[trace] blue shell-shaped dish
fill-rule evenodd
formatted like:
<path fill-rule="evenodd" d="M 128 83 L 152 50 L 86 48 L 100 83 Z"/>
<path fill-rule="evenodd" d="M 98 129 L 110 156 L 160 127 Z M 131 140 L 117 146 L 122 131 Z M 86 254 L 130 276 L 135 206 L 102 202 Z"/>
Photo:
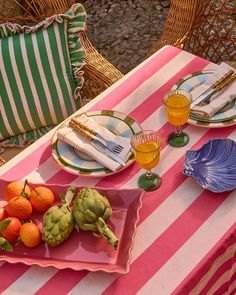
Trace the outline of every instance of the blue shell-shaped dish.
<path fill-rule="evenodd" d="M 230 191 L 236 188 L 236 142 L 230 139 L 214 139 L 210 140 L 205 144 L 197 151 L 187 151 L 182 171 L 184 175 L 191 176 L 205 189 L 218 193 L 226 191 Z"/>

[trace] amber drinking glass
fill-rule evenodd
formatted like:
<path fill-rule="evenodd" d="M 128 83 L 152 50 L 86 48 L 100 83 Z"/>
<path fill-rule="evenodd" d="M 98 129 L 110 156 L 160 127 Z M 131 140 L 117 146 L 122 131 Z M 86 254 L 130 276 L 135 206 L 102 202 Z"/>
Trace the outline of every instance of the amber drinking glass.
<path fill-rule="evenodd" d="M 146 191 L 151 191 L 155 190 L 160 187 L 161 183 L 161 179 L 159 175 L 150 171 L 155 167 L 156 167 L 160 160 L 161 139 L 160 135 L 156 132 L 151 130 L 144 130 L 141 132 L 133 135 L 131 139 L 131 146 L 132 146 L 136 161 L 140 167 L 146 169 L 146 173 L 141 175 L 138 180 L 138 186 Z"/>
<path fill-rule="evenodd" d="M 179 90 L 175 90 L 166 94 L 163 99 L 165 107 L 166 116 L 169 123 L 175 126 L 176 126 L 176 130 L 168 136 L 168 143 L 173 146 L 176 147 L 181 147 L 186 145 L 189 141 L 189 137 L 187 133 L 181 131 L 181 126 L 185 124 L 187 122 L 190 112 L 190 106 L 192 99 L 192 98 L 191 94 L 185 91 Z"/>

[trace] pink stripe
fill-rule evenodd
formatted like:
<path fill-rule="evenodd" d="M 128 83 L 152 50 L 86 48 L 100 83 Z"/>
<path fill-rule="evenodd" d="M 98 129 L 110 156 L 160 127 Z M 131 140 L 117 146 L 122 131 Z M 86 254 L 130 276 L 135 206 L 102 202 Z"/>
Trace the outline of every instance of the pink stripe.
<path fill-rule="evenodd" d="M 236 286 L 233 290 L 232 287 L 232 285 L 235 285 L 236 281 L 235 275 L 233 275 L 232 279 L 233 277 L 234 281 L 232 281 L 232 283 L 230 287 L 230 291 L 231 291 L 229 295 L 235 295 L 236 293 Z"/>
<path fill-rule="evenodd" d="M 118 277 L 105 291 L 102 295 L 109 294 L 134 294 L 156 273 L 195 232 L 225 200 L 229 194 L 228 192 L 220 194 L 216 198 L 214 193 L 208 191 L 204 191 L 199 196 L 177 220 L 162 234 L 135 260 L 131 266 L 130 271 L 127 275 Z M 127 285 L 130 288 L 127 290 Z M 156 198 L 160 196 L 159 193 Z"/>
<path fill-rule="evenodd" d="M 47 283 L 42 286 L 34 295 L 39 295 L 52 294 L 61 295 L 68 294 L 68 293 L 77 283 L 81 281 L 88 272 L 89 271 L 81 271 L 79 272 L 68 269 L 64 270 L 62 270 L 57 272 L 54 276 L 47 281 Z"/>
<path fill-rule="evenodd" d="M 228 271 L 231 269 L 233 264 L 236 260 L 236 256 L 233 257 L 227 261 L 219 268 L 217 270 L 214 274 L 210 279 L 205 287 L 201 292 L 199 295 L 203 295 L 208 294 L 209 290 L 214 286 L 218 279 Z M 220 287 L 216 293 L 217 294 L 222 294 L 224 293 L 219 293 L 219 289 L 220 290 L 223 288 L 227 290 L 231 282 L 231 277 L 228 277 L 229 280 Z"/>
<path fill-rule="evenodd" d="M 2 179 L 11 180 L 17 180 L 22 178 L 44 163 L 51 155 L 51 151 L 50 140 L 48 140 L 39 147 L 34 151 L 19 162 L 14 166 L 4 173 L 1 177 Z"/>
<path fill-rule="evenodd" d="M 205 276 L 212 266 L 214 262 L 219 256 L 223 256 L 229 247 L 230 247 L 234 244 L 235 244 L 234 234 L 231 234 L 234 232 L 235 226 L 236 225 L 233 225 L 218 242 L 206 255 L 199 263 L 189 274 L 176 289 L 175 288 L 174 294 L 184 293 L 187 294 L 195 288 L 201 279 Z"/>
<path fill-rule="evenodd" d="M 17 280 L 20 276 L 24 274 L 30 267 L 23 264 L 15 264 L 13 265 L 9 263 L 4 263 L 0 268 L 0 293 L 1 293 Z"/>
<path fill-rule="evenodd" d="M 62 184 L 68 184 L 72 182 L 77 178 L 78 178 L 78 175 L 74 175 L 67 172 L 61 169 L 54 175 L 46 181 L 46 183 L 51 184 L 59 183 Z"/>
<path fill-rule="evenodd" d="M 104 108 L 104 101 L 105 103 L 105 109 L 113 109 L 115 105 L 117 105 L 125 97 L 129 95 L 146 80 L 150 78 L 154 74 L 169 62 L 182 51 L 172 46 L 168 46 L 161 51 L 139 69 L 135 72 L 129 77 L 120 85 L 106 96 L 105 96 L 103 100 L 94 105 L 90 110 L 100 110 Z M 124 86 L 125 83 L 125 88 Z M 115 97 L 114 95 L 115 92 Z"/>
<path fill-rule="evenodd" d="M 226 293 L 227 291 L 227 294 L 230 290 L 230 287 L 231 283 L 235 282 L 236 278 L 236 273 L 234 273 L 228 282 L 227 282 L 220 287 L 214 294 L 215 295 L 221 295 Z M 236 294 L 234 290 L 234 293 L 230 293 L 233 294 L 235 295 Z M 206 295 L 208 294 L 206 293 L 205 293 Z"/>
<path fill-rule="evenodd" d="M 199 71 L 206 67 L 209 63 L 209 61 L 196 57 L 184 67 L 175 75 L 174 76 L 147 99 L 142 103 L 135 108 L 130 114 L 130 116 L 134 118 L 139 122 L 143 122 L 145 118 L 147 118 L 160 107 L 163 103 L 162 99 L 165 93 L 166 93 L 171 90 L 172 86 L 180 79 L 185 76 L 195 71 Z"/>

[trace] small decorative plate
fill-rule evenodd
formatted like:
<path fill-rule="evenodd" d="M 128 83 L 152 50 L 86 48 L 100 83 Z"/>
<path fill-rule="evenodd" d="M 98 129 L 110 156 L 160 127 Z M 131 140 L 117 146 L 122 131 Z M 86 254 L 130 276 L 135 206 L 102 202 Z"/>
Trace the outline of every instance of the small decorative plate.
<path fill-rule="evenodd" d="M 210 128 L 217 128 L 231 126 L 236 124 L 236 100 L 234 100 L 234 101 L 225 106 L 225 107 L 215 114 L 212 118 L 208 119 L 202 119 L 200 120 L 190 115 L 188 122 L 189 124 Z M 183 90 L 191 93 L 192 90 L 198 86 L 206 82 L 210 75 L 214 74 L 213 73 L 212 71 L 199 71 L 186 76 L 176 82 L 177 83 L 173 86 L 173 90 L 176 89 Z"/>
<path fill-rule="evenodd" d="M 6 261 L 10 263 L 23 263 L 27 265 L 38 265 L 42 267 L 52 266 L 58 269 L 66 269 L 96 271 L 103 271 L 109 273 L 128 273 L 129 267 L 137 223 L 139 219 L 139 211 L 142 205 L 142 197 L 145 192 L 141 189 L 130 189 L 96 188 L 101 194 L 107 197 L 112 208 L 112 215 L 107 223 L 111 225 L 113 231 L 119 240 L 117 251 L 104 239 L 94 236 L 92 232 L 74 229 L 70 237 L 60 245 L 54 248 L 43 243 L 34 248 L 27 248 L 21 243 L 13 248 L 13 252 L 6 252 L 0 249 L 0 260 Z M 59 194 L 65 194 L 69 185 L 51 184 L 32 184 L 33 187 L 40 186 L 45 186 L 51 189 L 55 195 L 56 203 L 59 199 Z M 42 214 L 38 213 L 33 213 L 32 220 L 38 224 L 40 229 L 42 226 Z M 0 196 L 2 196 L 5 188 L 9 182 L 5 181 L 1 181 L 0 186 Z M 2 202 L 2 197 L 0 197 L 0 205 Z M 81 190 L 78 186 L 77 191 Z"/>
<path fill-rule="evenodd" d="M 93 177 L 97 177 L 106 176 L 119 172 L 127 167 L 134 162 L 134 158 L 132 153 L 130 153 L 130 156 L 126 164 L 126 166 L 122 167 L 117 171 L 113 172 L 96 161 L 87 156 L 71 146 L 57 139 L 56 132 L 53 137 L 51 145 L 52 147 L 52 154 L 54 158 L 61 167 L 63 169 L 70 173 L 78 175 Z M 109 110 L 104 110 L 100 111 L 85 112 L 87 116 L 91 116 L 97 123 L 105 127 L 115 134 L 130 138 L 132 137 L 132 135 L 142 130 L 141 126 L 131 117 L 123 113 L 115 111 Z M 64 126 L 68 125 L 70 119 L 69 119 L 59 126 L 59 128 L 63 128 Z"/>
<path fill-rule="evenodd" d="M 226 191 L 230 191 L 236 188 L 236 142 L 233 140 L 228 138 L 226 139 L 214 139 L 210 140 L 205 144 L 197 151 L 187 151 L 183 167 L 183 174 L 194 177 L 200 186 L 208 190 L 219 193 Z"/>

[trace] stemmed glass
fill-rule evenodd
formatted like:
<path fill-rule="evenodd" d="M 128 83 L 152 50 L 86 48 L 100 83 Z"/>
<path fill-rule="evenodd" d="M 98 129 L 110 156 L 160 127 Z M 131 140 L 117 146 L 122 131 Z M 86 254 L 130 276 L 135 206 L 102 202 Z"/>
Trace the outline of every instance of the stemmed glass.
<path fill-rule="evenodd" d="M 181 147 L 186 145 L 189 141 L 189 137 L 187 133 L 181 131 L 181 126 L 185 124 L 187 122 L 190 112 L 190 106 L 192 99 L 192 98 L 191 94 L 185 91 L 179 90 L 173 90 L 175 91 L 171 91 L 164 96 L 163 100 L 164 102 L 166 115 L 168 122 L 175 126 L 176 126 L 176 128 L 175 132 L 172 132 L 168 137 L 168 143 L 172 146 L 177 147 Z"/>
<path fill-rule="evenodd" d="M 159 175 L 155 173 L 152 173 L 151 169 L 152 169 L 159 163 L 160 159 L 161 139 L 160 135 L 156 132 L 151 130 L 143 130 L 143 131 L 133 135 L 131 139 L 131 145 L 133 149 L 136 161 L 142 168 L 146 169 L 146 173 L 141 175 L 138 180 L 138 186 L 146 191 L 153 191 L 160 187 L 161 183 L 161 179 Z"/>

